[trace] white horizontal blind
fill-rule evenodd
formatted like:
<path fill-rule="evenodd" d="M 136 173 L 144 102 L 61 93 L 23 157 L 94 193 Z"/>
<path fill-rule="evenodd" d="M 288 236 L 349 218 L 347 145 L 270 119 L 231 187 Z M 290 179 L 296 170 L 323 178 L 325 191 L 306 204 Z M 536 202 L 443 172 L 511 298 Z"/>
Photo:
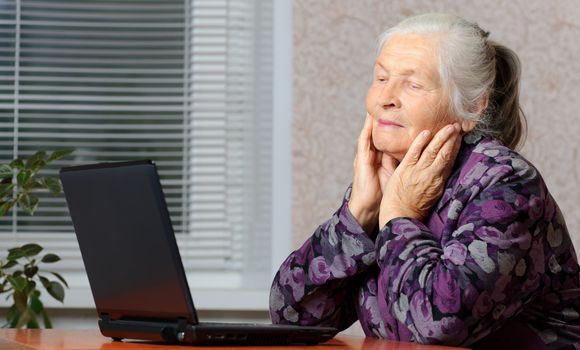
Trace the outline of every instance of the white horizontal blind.
<path fill-rule="evenodd" d="M 73 156 L 55 163 L 45 174 L 55 175 L 60 167 L 76 164 L 137 159 L 154 159 L 157 165 L 186 268 L 202 271 L 240 271 L 249 252 L 256 253 L 253 241 L 267 244 L 270 231 L 268 216 L 270 195 L 271 71 L 271 41 L 260 39 L 272 28 L 268 1 L 248 0 L 97 0 L 88 2 L 69 0 L 1 0 L 0 5 L 0 162 L 7 162 L 16 157 L 28 157 L 37 150 L 75 148 Z M 47 249 L 61 254 L 67 269 L 76 270 L 82 266 L 64 197 L 55 198 L 42 192 L 39 209 L 32 218 L 20 211 L 0 219 L 0 249 L 31 241 L 43 243 Z M 268 258 L 266 248 L 263 255 L 256 255 L 260 260 Z"/>

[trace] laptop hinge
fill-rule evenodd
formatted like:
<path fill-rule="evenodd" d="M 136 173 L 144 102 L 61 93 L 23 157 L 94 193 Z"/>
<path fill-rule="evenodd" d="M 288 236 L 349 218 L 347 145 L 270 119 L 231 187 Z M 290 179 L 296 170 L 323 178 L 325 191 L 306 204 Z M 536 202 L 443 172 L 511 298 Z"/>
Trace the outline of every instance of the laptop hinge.
<path fill-rule="evenodd" d="M 120 340 L 124 338 L 154 340 L 172 342 L 182 342 L 191 340 L 190 332 L 188 329 L 188 323 L 186 318 L 178 318 L 173 321 L 164 321 L 137 319 L 127 319 L 111 320 L 110 315 L 106 313 L 102 313 L 99 322 L 99 327 L 103 335 L 113 338 L 115 340 Z"/>
<path fill-rule="evenodd" d="M 187 332 L 188 321 L 184 318 L 178 318 L 177 320 L 178 322 L 176 332 L 176 339 L 180 342 L 186 342 L 191 341 L 189 334 L 191 332 Z"/>
<path fill-rule="evenodd" d="M 181 318 L 181 317 L 177 319 L 178 326 L 177 329 L 181 331 L 185 330 L 187 326 L 188 323 L 186 318 Z"/>

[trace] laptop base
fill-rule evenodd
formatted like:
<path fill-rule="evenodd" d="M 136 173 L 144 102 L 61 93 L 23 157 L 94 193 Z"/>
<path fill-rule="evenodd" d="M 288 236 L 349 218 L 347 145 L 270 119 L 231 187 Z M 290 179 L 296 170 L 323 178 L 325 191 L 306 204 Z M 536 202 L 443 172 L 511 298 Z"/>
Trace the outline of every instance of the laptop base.
<path fill-rule="evenodd" d="M 102 334 L 118 342 L 124 339 L 138 339 L 162 342 L 198 345 L 230 344 L 259 345 L 270 345 L 301 344 L 314 345 L 329 340 L 335 336 L 337 329 L 329 327 L 306 327 L 291 325 L 269 325 L 265 324 L 258 328 L 253 324 L 219 323 L 201 322 L 195 325 L 188 324 L 185 319 L 181 319 L 176 322 L 149 320 L 112 320 L 105 314 L 99 322 L 99 327 Z"/>

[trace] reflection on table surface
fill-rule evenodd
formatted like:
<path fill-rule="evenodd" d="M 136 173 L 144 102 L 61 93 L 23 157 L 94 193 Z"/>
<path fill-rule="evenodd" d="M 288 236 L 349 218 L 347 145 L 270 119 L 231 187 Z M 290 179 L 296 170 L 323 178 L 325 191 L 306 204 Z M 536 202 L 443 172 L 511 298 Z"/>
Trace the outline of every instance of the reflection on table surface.
<path fill-rule="evenodd" d="M 172 345 L 148 342 L 134 341 L 113 342 L 110 338 L 103 337 L 98 330 L 64 330 L 60 329 L 40 330 L 30 330 L 0 329 L 0 350 L 8 349 L 13 350 L 30 350 L 34 349 L 53 350 L 61 349 L 80 350 L 99 350 L 140 349 L 147 350 L 154 349 L 159 350 L 184 349 L 184 345 Z M 363 338 L 350 336 L 339 336 L 325 343 L 313 346 L 303 345 L 281 346 L 244 346 L 244 350 L 258 349 L 262 350 L 269 349 L 277 349 L 294 350 L 298 349 L 321 350 L 427 350 L 459 349 L 451 347 L 422 345 L 412 343 Z M 204 346 L 203 349 L 231 349 L 231 346 Z"/>

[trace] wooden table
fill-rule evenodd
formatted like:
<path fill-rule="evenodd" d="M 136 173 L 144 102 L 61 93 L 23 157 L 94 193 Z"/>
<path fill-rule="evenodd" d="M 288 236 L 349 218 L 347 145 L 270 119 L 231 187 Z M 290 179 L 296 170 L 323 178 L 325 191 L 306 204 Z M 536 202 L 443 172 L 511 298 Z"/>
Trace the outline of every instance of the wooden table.
<path fill-rule="evenodd" d="M 129 349 L 158 350 L 186 349 L 192 347 L 185 345 L 175 345 L 157 344 L 142 342 L 113 342 L 108 338 L 103 337 L 97 330 L 62 330 L 58 329 L 44 330 L 30 330 L 0 329 L 0 350 L 31 350 L 35 349 L 50 350 L 92 350 L 96 349 L 109 350 Z M 421 345 L 412 343 L 370 339 L 359 337 L 339 336 L 323 344 L 315 346 L 261 346 L 255 347 L 243 346 L 242 350 L 252 350 L 256 349 L 263 350 L 269 349 L 284 350 L 296 350 L 300 349 L 315 350 L 431 350 L 458 349 L 450 347 Z M 232 347 L 210 347 L 206 346 L 201 349 L 227 349 Z"/>

